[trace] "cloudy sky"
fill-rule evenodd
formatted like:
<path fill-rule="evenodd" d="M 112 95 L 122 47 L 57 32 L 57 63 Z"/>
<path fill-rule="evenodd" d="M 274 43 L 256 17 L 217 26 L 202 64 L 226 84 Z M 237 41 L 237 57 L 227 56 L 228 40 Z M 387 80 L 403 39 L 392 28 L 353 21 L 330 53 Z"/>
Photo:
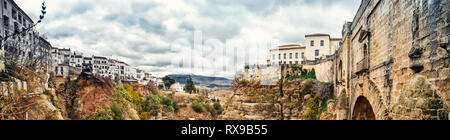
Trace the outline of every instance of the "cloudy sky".
<path fill-rule="evenodd" d="M 182 73 L 225 77 L 232 78 L 236 72 L 242 69 L 244 64 L 264 64 L 268 57 L 268 50 L 279 44 L 305 44 L 304 35 L 312 33 L 327 33 L 334 37 L 341 37 L 340 32 L 345 21 L 351 21 L 360 4 L 360 0 L 46 0 L 47 14 L 42 24 L 38 26 L 39 31 L 45 35 L 55 48 L 70 48 L 88 55 L 100 55 L 123 60 L 131 65 L 145 70 L 159 76 Z M 40 0 L 15 0 L 17 4 L 35 20 L 40 13 Z"/>

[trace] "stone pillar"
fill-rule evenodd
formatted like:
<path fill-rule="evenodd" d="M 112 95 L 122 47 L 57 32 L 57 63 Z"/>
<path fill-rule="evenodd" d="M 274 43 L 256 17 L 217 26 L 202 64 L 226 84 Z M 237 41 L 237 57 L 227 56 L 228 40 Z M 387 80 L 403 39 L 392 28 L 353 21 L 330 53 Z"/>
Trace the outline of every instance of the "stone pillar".
<path fill-rule="evenodd" d="M 339 109 L 337 115 L 337 120 L 348 120 L 348 113 L 347 109 Z"/>
<path fill-rule="evenodd" d="M 6 82 L 1 82 L 1 84 L 0 93 L 1 91 L 4 96 L 8 96 L 8 86 Z"/>
<path fill-rule="evenodd" d="M 27 82 L 25 81 L 22 82 L 23 90 L 26 91 L 28 90 Z"/>
<path fill-rule="evenodd" d="M 5 93 L 3 89 L 3 85 L 1 83 L 0 86 L 0 95 L 5 96 L 7 95 L 4 95 Z"/>
<path fill-rule="evenodd" d="M 14 94 L 15 92 L 13 91 L 15 91 L 14 87 L 15 87 L 13 82 L 8 82 L 8 90 L 10 94 Z"/>
<path fill-rule="evenodd" d="M 17 81 L 15 82 L 17 86 L 17 90 L 19 91 L 22 91 L 23 90 L 22 83 L 21 81 Z"/>

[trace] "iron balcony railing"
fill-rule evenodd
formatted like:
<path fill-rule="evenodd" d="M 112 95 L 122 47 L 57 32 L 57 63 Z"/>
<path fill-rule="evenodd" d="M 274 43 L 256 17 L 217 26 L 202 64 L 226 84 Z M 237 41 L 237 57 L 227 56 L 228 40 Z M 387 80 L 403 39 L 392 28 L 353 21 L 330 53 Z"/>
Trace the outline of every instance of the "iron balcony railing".
<path fill-rule="evenodd" d="M 357 73 L 362 73 L 368 71 L 369 67 L 368 58 L 365 58 L 363 59 L 359 62 L 357 64 L 357 69 L 356 73 L 359 74 Z"/>

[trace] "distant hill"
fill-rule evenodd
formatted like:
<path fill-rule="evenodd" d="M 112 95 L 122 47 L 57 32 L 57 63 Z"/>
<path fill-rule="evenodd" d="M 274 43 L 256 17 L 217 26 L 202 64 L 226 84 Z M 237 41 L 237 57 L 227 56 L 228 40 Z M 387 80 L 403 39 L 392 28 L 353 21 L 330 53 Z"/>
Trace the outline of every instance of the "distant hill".
<path fill-rule="evenodd" d="M 197 75 L 191 75 L 192 78 L 196 86 L 202 86 L 210 88 L 221 87 L 230 87 L 231 81 L 231 80 L 226 78 L 220 77 L 201 76 Z M 174 75 L 168 75 L 171 77 L 181 84 L 186 84 L 186 81 L 190 75 L 187 75 L 178 74 Z"/>

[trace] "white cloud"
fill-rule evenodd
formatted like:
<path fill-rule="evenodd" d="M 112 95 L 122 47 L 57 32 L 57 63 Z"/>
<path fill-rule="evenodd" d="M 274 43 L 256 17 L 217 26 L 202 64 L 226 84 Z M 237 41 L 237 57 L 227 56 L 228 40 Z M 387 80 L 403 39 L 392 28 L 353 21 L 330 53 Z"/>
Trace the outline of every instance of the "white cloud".
<path fill-rule="evenodd" d="M 160 76 L 181 72 L 203 75 L 233 77 L 236 69 L 241 69 L 246 62 L 264 64 L 269 48 L 265 45 L 274 40 L 279 40 L 280 43 L 295 43 L 304 44 L 304 35 L 311 33 L 328 33 L 335 37 L 339 37 L 343 22 L 352 20 L 361 1 L 345 0 L 340 1 L 332 0 L 287 0 L 283 1 L 273 0 L 154 0 L 94 0 L 46 0 L 48 14 L 37 30 L 47 35 L 49 40 L 54 47 L 69 48 L 89 54 L 107 56 L 124 60 L 132 65 L 146 70 Z M 197 46 L 193 48 L 195 30 L 202 31 L 203 43 L 210 39 L 218 39 L 224 47 L 229 39 L 243 40 L 245 44 L 239 44 L 235 47 L 240 51 L 234 52 L 233 48 L 219 48 L 215 46 Z M 40 1 L 34 0 L 15 0 L 34 20 L 40 13 Z M 181 68 L 175 64 L 171 64 L 171 60 L 178 59 L 183 56 L 194 60 L 196 64 L 202 64 L 202 68 L 196 68 L 192 71 L 188 68 Z M 171 50 L 171 46 L 176 39 L 183 39 L 190 42 Z M 208 47 L 217 51 L 208 51 Z M 233 56 L 235 52 L 239 56 Z"/>

